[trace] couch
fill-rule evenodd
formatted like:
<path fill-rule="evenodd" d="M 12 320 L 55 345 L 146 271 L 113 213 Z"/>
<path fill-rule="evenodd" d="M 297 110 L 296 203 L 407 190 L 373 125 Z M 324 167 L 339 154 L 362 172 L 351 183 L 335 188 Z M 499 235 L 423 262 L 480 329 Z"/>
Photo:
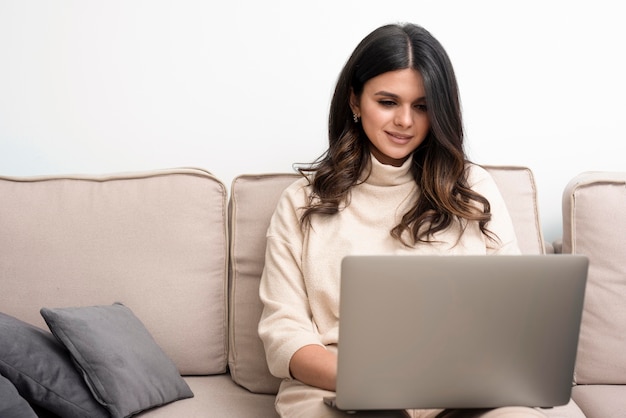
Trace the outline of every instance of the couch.
<path fill-rule="evenodd" d="M 261 311 L 258 290 L 265 249 L 265 233 L 272 211 L 283 189 L 298 177 L 294 174 L 239 175 L 228 187 L 210 172 L 196 168 L 172 169 L 102 175 L 63 175 L 28 177 L 0 177 L 0 312 L 47 332 L 48 326 L 39 310 L 46 308 L 109 306 L 119 302 L 133 312 L 194 394 L 187 397 L 143 410 L 137 417 L 277 417 L 272 402 L 280 381 L 269 373 L 256 327 Z M 624 397 L 625 366 L 608 359 L 618 359 L 623 349 L 626 310 L 612 291 L 605 292 L 597 303 L 600 308 L 615 308 L 617 319 L 604 309 L 611 326 L 598 319 L 585 318 L 572 402 L 564 409 L 554 408 L 555 412 L 583 416 L 578 403 L 589 417 L 625 417 Z M 619 235 L 605 219 L 606 233 L 613 233 L 614 240 L 607 243 L 586 227 L 592 239 L 586 248 L 577 240 L 588 239 L 578 232 L 553 245 L 543 241 L 533 172 L 524 167 L 486 166 L 498 184 L 511 213 L 522 251 L 531 255 L 552 252 L 602 251 L 610 247 L 604 259 L 592 263 L 619 267 Z M 611 415 L 592 412 L 609 404 L 621 409 Z M 604 346 L 604 330 L 612 334 Z M 614 288 L 625 293 L 616 278 Z M 576 217 L 585 211 L 576 206 Z M 607 211 L 613 209 L 600 204 L 600 209 Z"/>

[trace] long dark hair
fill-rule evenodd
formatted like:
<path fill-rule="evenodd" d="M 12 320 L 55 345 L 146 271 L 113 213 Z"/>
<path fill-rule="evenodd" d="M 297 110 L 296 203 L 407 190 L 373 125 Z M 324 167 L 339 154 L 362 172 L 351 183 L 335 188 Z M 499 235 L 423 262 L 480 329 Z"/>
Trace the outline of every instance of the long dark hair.
<path fill-rule="evenodd" d="M 421 145 L 414 151 L 411 170 L 420 192 L 415 205 L 404 214 L 399 224 L 390 233 L 406 245 L 429 241 L 436 232 L 446 229 L 456 219 L 464 228 L 468 221 L 477 221 L 482 232 L 491 237 L 486 225 L 491 218 L 489 201 L 470 189 L 467 180 L 466 168 L 468 161 L 463 148 L 463 128 L 458 86 L 450 59 L 441 44 L 426 29 L 414 24 L 390 24 L 378 28 L 365 37 L 350 56 L 339 76 L 331 103 L 329 119 L 329 149 L 309 167 L 302 167 L 298 170 L 304 175 L 311 175 L 312 197 L 301 218 L 302 224 L 310 224 L 313 214 L 330 215 L 338 212 L 341 203 L 348 203 L 350 188 L 357 184 L 364 168 L 368 166 L 370 157 L 369 141 L 360 124 L 354 120 L 349 103 L 351 91 L 359 98 L 366 82 L 372 78 L 390 71 L 411 68 L 421 73 L 425 89 L 430 131 Z M 402 234 L 408 230 L 413 243 L 406 243 Z"/>

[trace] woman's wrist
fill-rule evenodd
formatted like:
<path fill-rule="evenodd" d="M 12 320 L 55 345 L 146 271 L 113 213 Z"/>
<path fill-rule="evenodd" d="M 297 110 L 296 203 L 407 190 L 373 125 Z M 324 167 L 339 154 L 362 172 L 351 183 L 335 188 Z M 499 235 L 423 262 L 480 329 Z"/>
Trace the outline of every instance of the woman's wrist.
<path fill-rule="evenodd" d="M 337 359 L 336 354 L 319 345 L 308 345 L 299 349 L 292 357 L 290 363 L 290 373 L 296 379 L 306 384 L 324 389 L 334 391 L 336 386 Z"/>

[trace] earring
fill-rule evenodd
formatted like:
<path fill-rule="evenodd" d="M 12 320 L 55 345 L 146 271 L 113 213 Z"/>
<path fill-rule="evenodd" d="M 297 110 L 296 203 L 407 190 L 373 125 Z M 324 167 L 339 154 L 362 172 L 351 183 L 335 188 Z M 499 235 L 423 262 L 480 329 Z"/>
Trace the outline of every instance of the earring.
<path fill-rule="evenodd" d="M 356 113 L 353 113 L 353 119 L 355 123 L 358 123 L 359 121 L 359 115 L 358 117 Z"/>

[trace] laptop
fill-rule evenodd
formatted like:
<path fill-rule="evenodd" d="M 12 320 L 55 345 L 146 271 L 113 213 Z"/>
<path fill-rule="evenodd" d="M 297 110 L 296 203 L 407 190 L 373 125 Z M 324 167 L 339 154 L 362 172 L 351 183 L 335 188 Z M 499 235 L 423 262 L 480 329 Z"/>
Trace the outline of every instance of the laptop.
<path fill-rule="evenodd" d="M 450 408 L 490 408 L 508 406 L 551 407 L 566 404 L 570 400 L 589 259 L 580 255 L 549 255 L 439 256 L 411 255 L 348 256 L 343 259 L 341 271 L 338 371 L 335 396 L 324 398 L 326 404 L 345 411 Z"/>

